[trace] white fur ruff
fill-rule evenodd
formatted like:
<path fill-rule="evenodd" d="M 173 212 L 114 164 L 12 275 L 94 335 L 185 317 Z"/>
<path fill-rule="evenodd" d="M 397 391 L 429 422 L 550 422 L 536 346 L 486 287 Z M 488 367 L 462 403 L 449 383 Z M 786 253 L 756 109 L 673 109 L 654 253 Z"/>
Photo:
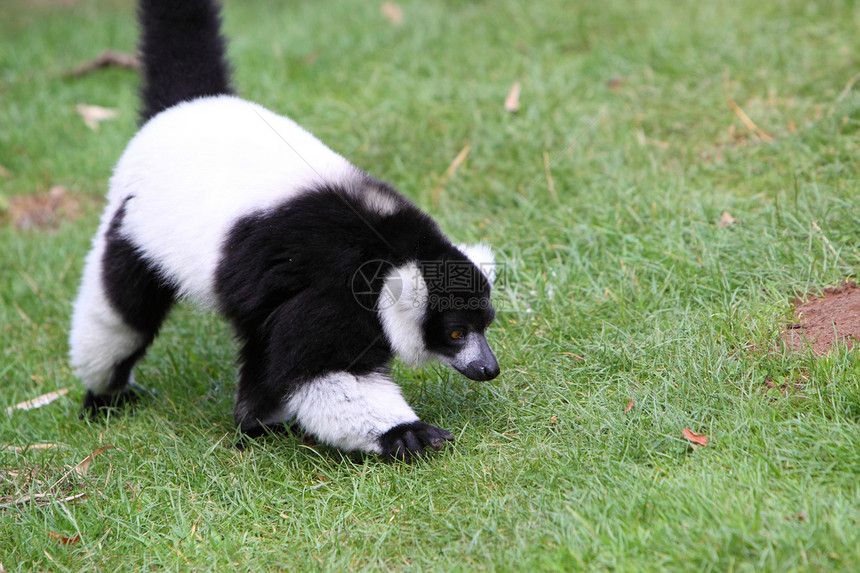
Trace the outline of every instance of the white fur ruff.
<path fill-rule="evenodd" d="M 409 366 L 419 366 L 432 357 L 427 350 L 421 329 L 428 302 L 428 291 L 426 283 L 416 263 L 411 262 L 399 267 L 392 269 L 386 277 L 378 305 L 378 311 L 386 337 L 393 350 Z"/>

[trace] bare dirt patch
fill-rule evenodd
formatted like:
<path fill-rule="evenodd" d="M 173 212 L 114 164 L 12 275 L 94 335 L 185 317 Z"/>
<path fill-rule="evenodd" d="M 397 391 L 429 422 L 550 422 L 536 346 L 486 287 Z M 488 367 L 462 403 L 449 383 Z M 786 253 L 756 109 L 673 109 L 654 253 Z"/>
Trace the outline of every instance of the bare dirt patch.
<path fill-rule="evenodd" d="M 0 223 L 8 223 L 18 229 L 24 230 L 33 229 L 55 229 L 63 221 L 76 219 L 82 214 L 82 199 L 61 186 L 55 186 L 47 193 L 13 196 L 8 201 L 8 206 L 4 209 L 0 209 Z"/>
<path fill-rule="evenodd" d="M 824 355 L 838 342 L 852 349 L 860 339 L 860 286 L 853 282 L 845 281 L 841 285 L 824 290 L 821 297 L 798 301 L 795 305 L 794 317 L 796 322 L 789 324 L 782 334 L 782 339 L 787 347 L 797 352 L 810 348 L 815 354 Z"/>

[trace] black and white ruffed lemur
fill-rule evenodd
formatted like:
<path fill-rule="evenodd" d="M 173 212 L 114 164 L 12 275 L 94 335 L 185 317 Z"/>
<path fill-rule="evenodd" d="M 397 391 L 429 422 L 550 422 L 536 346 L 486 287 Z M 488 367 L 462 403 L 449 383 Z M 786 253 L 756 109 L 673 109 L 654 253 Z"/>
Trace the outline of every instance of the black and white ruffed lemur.
<path fill-rule="evenodd" d="M 221 313 L 231 321 L 242 348 L 234 419 L 246 436 L 260 435 L 266 426 L 292 422 L 322 442 L 346 451 L 363 451 L 410 460 L 428 447 L 438 450 L 453 434 L 419 420 L 389 376 L 389 364 L 394 353 L 413 366 L 435 357 L 475 381 L 493 380 L 501 371 L 484 335 L 495 314 L 489 299 L 494 272 L 492 252 L 485 245 L 455 246 L 431 219 L 400 193 L 352 165 L 291 120 L 232 94 L 218 5 L 212 0 L 142 0 L 139 9 L 143 74 L 141 128 L 125 149 L 110 181 L 108 203 L 88 256 L 73 314 L 70 342 L 71 365 L 86 387 L 85 413 L 137 396 L 131 375 L 175 301 L 185 299 Z"/>

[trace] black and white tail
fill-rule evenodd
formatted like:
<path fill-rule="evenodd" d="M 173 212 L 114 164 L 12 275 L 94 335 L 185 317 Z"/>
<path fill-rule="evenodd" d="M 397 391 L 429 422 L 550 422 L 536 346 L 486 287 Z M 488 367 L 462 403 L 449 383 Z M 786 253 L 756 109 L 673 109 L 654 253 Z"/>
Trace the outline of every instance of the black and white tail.
<path fill-rule="evenodd" d="M 230 84 L 230 69 L 225 54 L 225 42 L 220 33 L 220 19 L 219 8 L 215 0 L 141 0 L 139 7 L 139 20 L 142 28 L 140 49 L 142 60 L 143 79 L 141 92 L 142 106 L 139 123 L 144 123 L 157 114 L 181 102 L 205 96 L 233 94 Z"/>

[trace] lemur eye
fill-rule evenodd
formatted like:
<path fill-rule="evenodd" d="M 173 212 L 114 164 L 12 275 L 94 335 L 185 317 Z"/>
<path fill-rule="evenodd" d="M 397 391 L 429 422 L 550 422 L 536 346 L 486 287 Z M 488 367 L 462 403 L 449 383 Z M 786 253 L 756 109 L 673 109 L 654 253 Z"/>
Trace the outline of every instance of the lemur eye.
<path fill-rule="evenodd" d="M 455 339 L 462 339 L 464 335 L 463 331 L 459 330 L 454 330 L 449 333 L 450 338 Z"/>

